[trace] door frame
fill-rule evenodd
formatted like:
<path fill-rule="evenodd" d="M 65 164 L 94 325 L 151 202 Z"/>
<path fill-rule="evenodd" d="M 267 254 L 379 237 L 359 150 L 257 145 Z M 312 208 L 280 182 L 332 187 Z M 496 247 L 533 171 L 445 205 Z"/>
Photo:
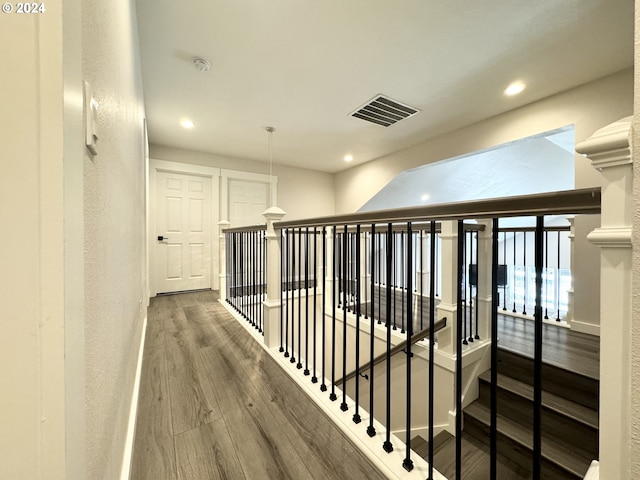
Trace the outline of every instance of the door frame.
<path fill-rule="evenodd" d="M 264 174 L 226 169 L 220 169 L 221 181 L 220 204 L 220 214 L 223 218 L 221 220 L 230 221 L 229 203 L 229 183 L 233 180 L 250 181 L 258 183 L 263 183 L 269 185 L 269 192 L 267 200 L 267 208 L 277 205 L 277 191 L 278 177 L 273 175 Z"/>
<path fill-rule="evenodd" d="M 148 220 L 147 245 L 150 287 L 150 294 L 153 298 L 159 292 L 156 283 L 155 261 L 154 257 L 157 234 L 156 229 L 157 197 L 157 173 L 162 172 L 197 176 L 209 178 L 211 189 L 211 267 L 211 288 L 215 290 L 219 289 L 219 234 L 218 230 L 219 216 L 219 209 L 216 204 L 220 199 L 220 183 L 221 169 L 217 168 L 162 160 L 149 159 L 149 201 Z"/>

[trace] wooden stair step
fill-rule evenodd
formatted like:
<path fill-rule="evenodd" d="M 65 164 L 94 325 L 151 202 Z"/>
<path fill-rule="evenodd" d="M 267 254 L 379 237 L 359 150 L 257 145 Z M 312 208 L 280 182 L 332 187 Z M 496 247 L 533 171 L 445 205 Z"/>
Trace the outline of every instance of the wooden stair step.
<path fill-rule="evenodd" d="M 592 459 L 578 452 L 574 452 L 548 438 L 542 437 L 542 455 L 544 461 L 551 466 L 570 475 L 564 478 L 583 478 Z M 533 440 L 531 432 L 519 424 L 498 414 L 498 435 L 503 437 L 508 442 L 512 443 L 515 448 L 519 447 L 530 453 L 533 448 Z M 473 432 L 472 435 L 481 437 L 479 440 L 488 442 L 489 438 L 488 434 L 490 426 L 490 410 L 477 401 L 465 407 L 465 431 L 471 430 L 473 420 L 481 427 L 481 432 Z M 554 478 L 553 474 L 548 478 Z"/>
<path fill-rule="evenodd" d="M 564 398 L 597 411 L 599 402 L 599 380 L 553 365 L 542 362 L 542 387 L 544 391 L 552 393 L 558 397 Z M 533 359 L 524 354 L 500 347 L 498 351 L 498 372 L 527 384 L 533 384 Z"/>
<path fill-rule="evenodd" d="M 581 423 L 589 427 L 597 430 L 599 427 L 598 411 L 565 398 L 543 390 L 542 395 L 542 401 L 543 407 Z M 497 377 L 498 381 L 498 388 L 503 389 L 527 399 L 533 402 L 533 386 L 512 377 L 498 373 Z M 486 371 L 479 376 L 479 380 L 491 385 L 491 371 Z"/>
<path fill-rule="evenodd" d="M 411 449 L 413 450 L 424 459 L 428 459 L 429 448 L 429 444 L 427 440 L 423 437 L 417 434 L 411 441 Z M 444 430 L 434 436 L 434 456 L 440 450 L 447 441 L 454 437 L 446 431 Z"/>

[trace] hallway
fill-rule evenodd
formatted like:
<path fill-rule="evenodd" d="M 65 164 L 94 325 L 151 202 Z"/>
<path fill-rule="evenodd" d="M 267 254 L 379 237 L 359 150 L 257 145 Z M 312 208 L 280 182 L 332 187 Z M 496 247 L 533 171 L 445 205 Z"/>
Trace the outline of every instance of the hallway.
<path fill-rule="evenodd" d="M 375 479 L 384 479 L 265 352 L 217 301 L 217 292 L 206 291 L 153 298 L 149 307 L 131 478 L 135 480 L 212 479 Z"/>

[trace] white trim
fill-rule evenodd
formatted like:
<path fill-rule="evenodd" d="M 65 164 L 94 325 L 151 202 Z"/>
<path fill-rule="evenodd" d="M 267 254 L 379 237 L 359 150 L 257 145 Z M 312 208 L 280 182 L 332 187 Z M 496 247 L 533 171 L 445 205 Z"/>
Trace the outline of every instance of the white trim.
<path fill-rule="evenodd" d="M 219 177 L 221 172 L 219 168 L 210 167 L 184 163 L 167 161 L 163 160 L 150 159 L 151 167 L 156 170 L 174 173 L 179 173 L 204 176 L 207 177 Z"/>
<path fill-rule="evenodd" d="M 271 198 L 266 200 L 271 203 L 266 207 L 268 209 L 277 205 L 277 189 L 278 177 L 263 174 L 225 169 L 220 170 L 221 181 L 220 204 L 220 216 L 226 220 L 230 220 L 229 206 L 228 189 L 230 180 L 238 180 L 251 181 L 261 183 L 268 184 Z"/>
<path fill-rule="evenodd" d="M 147 317 L 145 316 L 142 327 L 141 338 L 139 349 L 136 371 L 134 382 L 134 386 L 132 394 L 130 411 L 124 453 L 120 480 L 129 480 L 132 459 L 134 438 L 135 438 L 135 431 L 137 415 L 137 410 L 139 399 L 139 390 L 141 379 L 141 370 L 142 366 L 147 323 Z"/>
<path fill-rule="evenodd" d="M 156 283 L 155 264 L 152 254 L 155 250 L 156 228 L 156 184 L 158 172 L 165 172 L 201 176 L 210 178 L 211 184 L 211 197 L 212 201 L 211 212 L 211 288 L 215 290 L 219 288 L 219 237 L 215 229 L 219 221 L 219 210 L 218 205 L 220 197 L 220 181 L 221 169 L 217 168 L 162 160 L 149 159 L 149 208 L 148 213 L 147 252 L 149 267 L 148 272 L 150 297 L 156 296 L 158 292 Z"/>
<path fill-rule="evenodd" d="M 572 319 L 569 323 L 571 330 L 575 332 L 583 333 L 595 336 L 600 336 L 600 325 L 597 325 L 589 323 L 573 320 Z"/>

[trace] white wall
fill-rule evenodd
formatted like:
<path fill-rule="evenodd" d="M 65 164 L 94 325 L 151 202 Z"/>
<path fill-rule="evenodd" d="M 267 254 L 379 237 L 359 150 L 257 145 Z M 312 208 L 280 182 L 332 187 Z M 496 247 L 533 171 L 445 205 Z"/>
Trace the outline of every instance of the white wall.
<path fill-rule="evenodd" d="M 82 9 L 83 65 L 84 77 L 91 85 L 98 104 L 98 156 L 84 156 L 85 312 L 87 479 L 116 479 L 120 476 L 141 331 L 146 311 L 145 188 L 145 164 L 143 127 L 144 109 L 135 9 L 133 0 L 84 0 Z"/>
<path fill-rule="evenodd" d="M 640 1 L 636 0 L 635 27 L 635 69 L 634 114 L 631 143 L 636 146 L 632 148 L 634 176 L 633 181 L 633 224 L 632 229 L 633 233 L 632 288 L 633 295 L 632 306 L 632 327 L 631 338 L 637 338 L 640 327 L 640 278 L 640 177 L 637 173 L 640 169 L 640 151 L 637 147 L 640 143 Z M 629 383 L 631 394 L 631 431 L 632 439 L 629 450 L 631 454 L 630 478 L 640 478 L 640 344 L 636 341 L 631 341 L 631 377 Z"/>
<path fill-rule="evenodd" d="M 3 169 L 0 179 L 0 218 L 3 226 L 0 241 L 2 332 L 0 339 L 0 377 L 2 381 L 0 406 L 0 479 L 61 479 L 65 477 L 65 406 L 64 385 L 65 371 L 64 236 L 63 171 L 62 34 L 62 8 L 53 3 L 47 16 L 37 20 L 35 15 L 4 14 L 0 31 L 0 55 L 3 61 L 3 73 L 0 77 L 2 104 L 0 111 L 0 155 Z"/>
<path fill-rule="evenodd" d="M 390 155 L 336 174 L 335 184 L 337 213 L 356 211 L 360 207 L 401 171 L 429 163 L 450 158 L 491 147 L 572 124 L 575 128 L 577 142 L 584 140 L 599 128 L 630 114 L 633 107 L 633 71 L 629 69 L 605 78 L 441 136 Z M 576 234 L 574 284 L 575 296 L 574 329 L 593 334 L 599 333 L 599 250 L 586 240 L 586 235 L 599 225 L 599 217 L 576 218 L 575 229 Z M 600 177 L 587 159 L 577 154 L 575 165 L 575 188 L 582 188 L 600 185 Z"/>
<path fill-rule="evenodd" d="M 321 216 L 333 215 L 335 211 L 335 202 L 333 180 L 333 175 L 328 173 L 273 164 L 273 175 L 278 176 L 278 206 L 286 212 L 285 220 L 291 220 Z M 150 148 L 150 157 L 156 159 L 163 160 L 263 174 L 269 175 L 269 167 L 267 163 L 183 149 L 152 144 Z"/>
<path fill-rule="evenodd" d="M 584 140 L 600 127 L 632 113 L 633 71 L 629 69 L 605 78 L 455 131 L 429 140 L 409 148 L 336 174 L 336 212 L 341 213 L 356 211 L 395 176 L 404 170 L 492 147 L 526 137 L 574 124 L 577 142 Z M 578 155 L 576 159 L 576 188 L 600 185 L 600 178 L 587 160 Z"/>

